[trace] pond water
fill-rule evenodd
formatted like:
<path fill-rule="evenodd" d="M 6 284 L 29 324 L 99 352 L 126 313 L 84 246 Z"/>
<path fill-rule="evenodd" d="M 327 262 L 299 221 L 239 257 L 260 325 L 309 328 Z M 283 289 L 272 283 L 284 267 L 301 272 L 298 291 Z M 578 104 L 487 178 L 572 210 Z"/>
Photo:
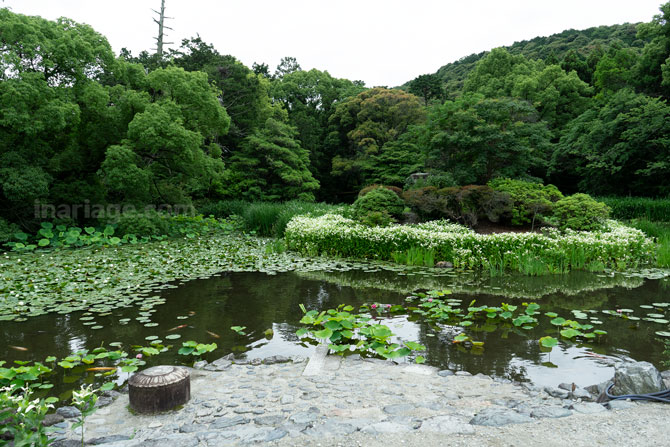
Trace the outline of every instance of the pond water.
<path fill-rule="evenodd" d="M 534 301 L 541 305 L 541 313 L 552 311 L 572 320 L 571 310 L 589 311 L 603 323 L 596 328 L 609 332 L 597 343 L 583 344 L 563 339 L 550 353 L 541 352 L 537 339 L 548 334 L 560 338 L 548 318 L 542 317 L 538 326 L 529 331 L 468 331 L 474 338 L 485 342 L 483 353 L 475 354 L 451 342 L 453 335 L 402 315 L 384 321 L 400 338 L 419 342 L 427 347 L 426 362 L 434 366 L 553 386 L 561 382 L 574 382 L 583 387 L 612 378 L 611 358 L 628 358 L 649 361 L 662 369 L 663 345 L 656 331 L 667 331 L 667 323 L 625 319 L 604 314 L 603 310 L 631 309 L 634 317 L 645 318 L 649 314 L 669 314 L 670 288 L 667 279 L 645 279 L 635 276 L 578 273 L 536 278 L 518 276 L 486 277 L 425 269 L 409 269 L 403 272 L 365 268 L 342 272 L 278 273 L 228 273 L 184 283 L 176 283 L 152 296 L 160 296 L 165 302 L 143 310 L 136 306 L 112 310 L 108 315 L 83 313 L 51 314 L 31 318 L 24 322 L 1 322 L 0 327 L 0 360 L 41 360 L 51 355 L 62 358 L 79 349 L 90 349 L 116 341 L 123 343 L 125 349 L 134 344 L 150 345 L 145 339 L 152 336 L 176 346 L 187 340 L 218 344 L 218 349 L 205 358 L 213 360 L 229 353 L 250 358 L 266 357 L 271 355 L 308 356 L 313 348 L 300 342 L 295 334 L 302 314 L 299 305 L 318 310 L 333 308 L 343 303 L 355 306 L 368 302 L 403 304 L 411 290 L 448 288 L 454 291 L 450 298 L 461 298 L 466 305 L 474 298 L 480 304 L 497 306 L 504 302 L 519 304 L 524 301 Z M 174 349 L 150 359 L 150 363 L 180 363 L 186 360 Z M 245 335 L 235 333 L 230 326 L 246 326 Z M 73 382 L 75 373 L 84 373 L 83 366 L 65 379 Z M 164 337 L 175 334 L 182 338 L 170 340 Z M 273 336 L 263 335 L 272 328 Z"/>

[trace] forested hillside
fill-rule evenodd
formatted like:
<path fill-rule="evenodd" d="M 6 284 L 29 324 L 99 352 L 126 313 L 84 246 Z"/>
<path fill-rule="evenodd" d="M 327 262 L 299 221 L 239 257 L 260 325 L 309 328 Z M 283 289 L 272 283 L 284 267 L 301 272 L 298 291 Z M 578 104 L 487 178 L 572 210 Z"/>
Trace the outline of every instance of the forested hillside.
<path fill-rule="evenodd" d="M 485 183 L 501 176 L 554 183 L 563 191 L 610 195 L 668 196 L 670 186 L 670 2 L 649 22 L 569 31 L 473 55 L 409 82 L 406 89 L 366 88 L 361 81 L 334 78 L 325 69 L 303 70 L 294 58 L 286 57 L 274 71 L 262 62 L 249 67 L 197 37 L 184 40 L 179 47 L 160 56 L 146 52 L 135 56 L 124 50 L 117 57 L 104 37 L 87 25 L 64 19 L 51 21 L 0 10 L 0 239 L 19 227 L 33 228 L 40 219 L 35 213 L 36 206 L 135 205 L 202 205 L 222 199 L 352 201 L 360 189 L 375 182 L 404 188 L 413 172 L 428 172 L 425 184 L 440 187 Z"/>
<path fill-rule="evenodd" d="M 637 36 L 637 24 L 626 23 L 619 25 L 592 27 L 585 30 L 568 30 L 546 37 L 538 37 L 528 40 L 517 42 L 509 46 L 502 47 L 510 53 L 523 56 L 529 59 L 540 59 L 550 64 L 558 64 L 567 70 L 575 69 L 583 81 L 590 82 L 599 58 L 613 46 L 642 48 L 646 42 Z M 460 91 L 467 76 L 474 68 L 476 64 L 490 52 L 487 51 L 466 56 L 457 61 L 445 65 L 439 68 L 436 74 L 444 83 L 448 92 L 455 95 Z"/>

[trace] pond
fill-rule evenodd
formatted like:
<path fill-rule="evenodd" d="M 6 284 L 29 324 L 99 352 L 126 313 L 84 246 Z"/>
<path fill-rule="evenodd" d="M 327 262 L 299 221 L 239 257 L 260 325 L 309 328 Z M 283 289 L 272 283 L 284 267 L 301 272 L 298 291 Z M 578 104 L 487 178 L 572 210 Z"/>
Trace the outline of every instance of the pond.
<path fill-rule="evenodd" d="M 561 382 L 574 382 L 582 387 L 612 378 L 611 358 L 650 361 L 662 370 L 664 346 L 656 332 L 668 330 L 664 320 L 669 308 L 670 287 L 667 279 L 645 279 L 639 276 L 593 274 L 581 272 L 545 277 L 504 276 L 492 278 L 432 269 L 406 269 L 402 271 L 366 267 L 342 272 L 325 271 L 304 273 L 290 272 L 273 274 L 241 272 L 227 273 L 183 283 L 173 283 L 158 293 L 148 295 L 146 307 L 132 306 L 100 314 L 85 312 L 40 315 L 21 322 L 1 322 L 0 327 L 0 360 L 42 360 L 48 356 L 64 357 L 75 351 L 120 342 L 126 347 L 135 344 L 148 345 L 151 339 L 181 347 L 181 341 L 194 340 L 204 343 L 216 342 L 219 348 L 205 357 L 210 361 L 230 353 L 249 358 L 260 358 L 274 355 L 309 356 L 313 347 L 302 343 L 295 334 L 302 314 L 299 305 L 318 310 L 333 308 L 343 303 L 355 306 L 371 302 L 406 305 L 406 297 L 414 289 L 452 289 L 451 298 L 461 298 L 466 305 L 474 298 L 479 305 L 497 306 L 504 302 L 518 304 L 532 300 L 540 304 L 542 313 L 551 311 L 572 319 L 571 310 L 583 310 L 608 333 L 598 342 L 584 344 L 563 339 L 550 353 L 541 351 L 537 339 L 548 334 L 560 338 L 548 318 L 541 318 L 538 326 L 528 331 L 506 331 L 469 328 L 468 332 L 485 343 L 483 352 L 474 353 L 452 343 L 453 334 L 404 315 L 393 316 L 384 322 L 402 339 L 420 342 L 427 347 L 426 362 L 434 366 L 553 386 Z M 186 360 L 174 349 L 150 359 L 150 363 L 180 363 Z M 602 310 L 631 309 L 630 320 L 601 312 Z M 74 382 L 77 374 L 85 374 L 85 366 L 67 373 L 65 381 Z M 246 326 L 244 335 L 234 332 L 230 326 Z M 659 322 L 643 320 L 652 313 Z"/>

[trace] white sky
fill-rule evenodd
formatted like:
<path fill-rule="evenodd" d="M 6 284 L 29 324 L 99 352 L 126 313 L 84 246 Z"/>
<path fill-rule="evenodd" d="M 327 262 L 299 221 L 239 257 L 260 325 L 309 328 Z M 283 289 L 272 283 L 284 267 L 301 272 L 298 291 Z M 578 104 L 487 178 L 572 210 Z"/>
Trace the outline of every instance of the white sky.
<path fill-rule="evenodd" d="M 422 74 L 434 72 L 441 66 L 471 54 L 539 36 L 547 36 L 570 28 L 577 29 L 628 22 L 650 21 L 664 0 L 445 0 L 228 0 L 166 0 L 166 15 L 175 18 L 166 23 L 175 30 L 168 33 L 167 40 L 177 43 L 198 33 L 204 41 L 213 44 L 220 53 L 233 55 L 250 67 L 253 62 L 266 62 L 273 71 L 283 56 L 295 56 L 303 69 L 316 68 L 329 71 L 333 76 L 365 81 L 367 86 L 398 86 Z M 155 47 L 153 39 L 157 32 L 151 9 L 160 9 L 160 0 L 5 0 L 0 6 L 9 6 L 14 12 L 54 19 L 63 16 L 88 24 L 107 37 L 116 53 L 124 46 L 136 54 Z"/>

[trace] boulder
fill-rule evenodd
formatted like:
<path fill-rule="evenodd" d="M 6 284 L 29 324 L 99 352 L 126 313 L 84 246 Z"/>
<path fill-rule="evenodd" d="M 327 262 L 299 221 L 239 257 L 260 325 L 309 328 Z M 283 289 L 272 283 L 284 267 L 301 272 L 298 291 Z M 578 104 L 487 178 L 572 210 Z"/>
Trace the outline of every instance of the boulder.
<path fill-rule="evenodd" d="M 615 385 L 609 393 L 616 396 L 634 394 L 644 394 L 662 391 L 665 387 L 661 374 L 650 362 L 628 362 L 616 365 L 614 380 Z"/>

